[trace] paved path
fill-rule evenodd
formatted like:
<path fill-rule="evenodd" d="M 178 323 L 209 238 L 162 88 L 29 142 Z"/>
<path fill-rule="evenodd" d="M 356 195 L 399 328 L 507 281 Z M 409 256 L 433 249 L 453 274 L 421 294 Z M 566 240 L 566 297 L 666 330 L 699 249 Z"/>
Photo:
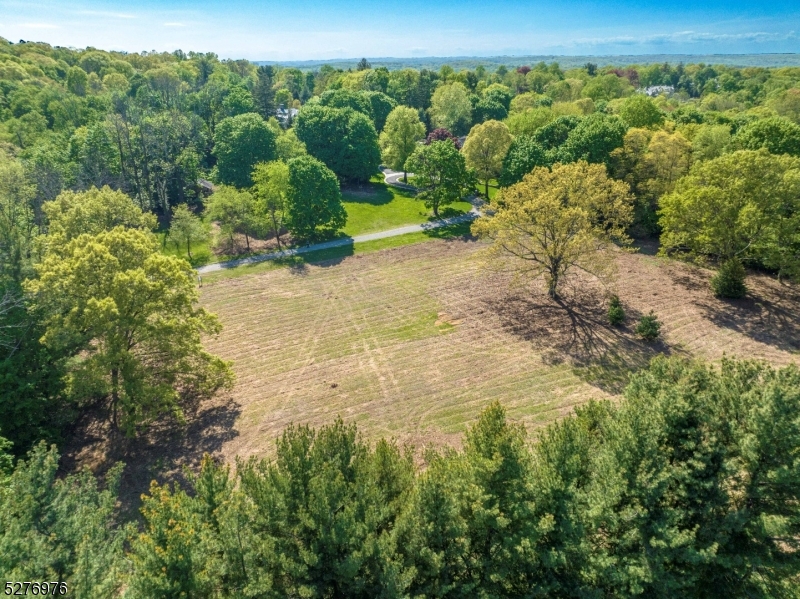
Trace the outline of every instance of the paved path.
<path fill-rule="evenodd" d="M 235 260 L 210 264 L 197 268 L 197 272 L 201 275 L 246 265 L 258 263 L 328 249 L 347 246 L 352 244 L 382 239 L 412 233 L 431 230 L 445 226 L 466 222 L 475 218 L 480 215 L 476 202 L 471 199 L 473 206 L 469 213 L 426 223 L 406 226 L 374 233 L 342 238 L 301 247 L 257 255 Z M 403 173 L 398 173 L 389 169 L 383 170 L 387 184 L 406 188 L 415 189 L 411 186 L 396 181 L 397 177 L 402 177 Z"/>

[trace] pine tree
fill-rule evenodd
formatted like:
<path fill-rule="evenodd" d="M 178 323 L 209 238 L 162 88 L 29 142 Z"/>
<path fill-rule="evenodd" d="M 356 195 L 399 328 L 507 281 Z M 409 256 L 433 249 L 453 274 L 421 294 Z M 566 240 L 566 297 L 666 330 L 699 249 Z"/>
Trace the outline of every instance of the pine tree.
<path fill-rule="evenodd" d="M 273 66 L 269 65 L 258 66 L 257 75 L 257 79 L 252 93 L 258 113 L 266 120 L 275 116 L 276 112 L 276 108 L 274 82 L 275 70 Z"/>

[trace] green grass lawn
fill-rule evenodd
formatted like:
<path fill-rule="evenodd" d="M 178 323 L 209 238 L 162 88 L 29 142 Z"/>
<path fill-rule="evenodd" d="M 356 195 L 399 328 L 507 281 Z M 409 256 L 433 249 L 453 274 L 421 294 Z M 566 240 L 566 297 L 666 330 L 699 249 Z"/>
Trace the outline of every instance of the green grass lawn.
<path fill-rule="evenodd" d="M 425 207 L 423 202 L 415 198 L 413 193 L 389 186 L 381 182 L 371 182 L 359 188 L 348 188 L 343 191 L 343 202 L 348 215 L 347 223 L 343 231 L 345 235 L 352 236 L 386 230 L 412 224 L 420 224 L 433 220 L 432 213 Z M 469 211 L 471 207 L 468 202 L 457 202 L 440 211 L 441 216 L 446 217 L 459 215 Z"/>
<path fill-rule="evenodd" d="M 469 236 L 471 223 L 465 222 L 429 230 L 376 240 L 352 244 L 340 247 L 316 251 L 281 259 L 240 266 L 203 275 L 203 280 L 208 282 L 238 277 L 284 267 L 299 267 L 303 265 L 343 259 L 350 256 L 366 254 L 382 250 L 414 244 L 439 239 L 449 239 Z"/>
<path fill-rule="evenodd" d="M 434 220 L 431 211 L 411 192 L 388 186 L 384 183 L 382 175 L 376 175 L 370 182 L 359 187 L 350 187 L 343 190 L 343 202 L 348 216 L 346 225 L 342 232 L 342 236 L 353 236 L 387 230 L 408 225 L 420 224 Z M 204 243 L 196 243 L 191 246 L 191 260 L 184 246 L 178 247 L 168 239 L 166 230 L 159 230 L 157 234 L 161 243 L 164 254 L 177 256 L 186 259 L 195 267 L 242 257 L 248 255 L 225 255 L 215 254 L 212 250 L 213 239 Z M 440 210 L 441 217 L 452 217 L 468 212 L 472 206 L 467 202 L 457 202 Z M 419 240 L 412 235 L 398 244 L 412 243 Z M 399 242 L 391 242 L 390 247 Z M 431 237 L 426 233 L 425 238 Z"/>

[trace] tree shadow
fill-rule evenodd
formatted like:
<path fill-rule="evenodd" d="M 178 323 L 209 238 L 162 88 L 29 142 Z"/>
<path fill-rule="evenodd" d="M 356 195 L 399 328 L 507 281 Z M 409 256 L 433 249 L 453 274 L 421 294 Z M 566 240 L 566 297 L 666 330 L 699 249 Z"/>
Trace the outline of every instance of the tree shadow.
<path fill-rule="evenodd" d="M 749 273 L 746 281 L 748 292 L 746 298 L 736 299 L 717 298 L 712 293 L 709 282 L 714 272 L 695 266 L 690 265 L 679 269 L 669 269 L 669 275 L 675 284 L 695 293 L 693 304 L 700 309 L 703 317 L 718 327 L 735 331 L 754 340 L 787 352 L 800 352 L 800 290 L 796 286 L 780 283 L 772 277 L 759 273 Z"/>
<path fill-rule="evenodd" d="M 635 323 L 642 314 L 625 304 L 626 319 L 622 326 L 613 326 L 608 322 L 606 298 L 601 289 L 576 285 L 565 287 L 559 298 L 553 299 L 541 290 L 521 292 L 509 291 L 507 295 L 490 304 L 506 330 L 530 343 L 537 350 L 541 352 L 545 363 L 552 365 L 567 363 L 574 367 L 574 371 L 581 379 L 610 393 L 619 394 L 627 384 L 631 373 L 646 366 L 653 357 L 662 354 L 669 355 L 677 352 L 662 340 L 647 342 L 638 338 L 634 332 Z"/>
<path fill-rule="evenodd" d="M 353 203 L 369 204 L 375 206 L 381 206 L 389 203 L 394 199 L 394 195 L 384 183 L 366 183 L 359 185 L 349 185 L 342 188 L 343 201 Z"/>
<path fill-rule="evenodd" d="M 96 475 L 103 475 L 115 464 L 122 461 L 125 465 L 120 483 L 119 500 L 123 518 L 137 518 L 142 494 L 147 492 L 153 480 L 161 484 L 177 482 L 186 483 L 184 468 L 196 470 L 205 454 L 214 455 L 219 453 L 225 443 L 238 436 L 235 423 L 241 412 L 241 405 L 229 398 L 213 400 L 187 416 L 185 425 L 169 417 L 164 417 L 138 436 L 131 439 L 111 430 L 106 410 L 97 410 L 87 415 L 75 428 L 62 456 L 61 469 L 69 473 L 87 465 Z"/>
<path fill-rule="evenodd" d="M 466 222 L 456 223 L 435 228 L 423 229 L 423 234 L 428 237 L 436 239 L 448 239 L 459 238 L 466 241 L 478 241 L 471 233 L 471 220 Z"/>

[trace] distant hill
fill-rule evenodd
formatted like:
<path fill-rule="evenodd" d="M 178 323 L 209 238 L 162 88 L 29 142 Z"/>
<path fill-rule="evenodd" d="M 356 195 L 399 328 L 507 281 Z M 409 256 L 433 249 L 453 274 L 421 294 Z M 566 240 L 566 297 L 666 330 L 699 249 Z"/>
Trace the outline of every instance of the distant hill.
<path fill-rule="evenodd" d="M 544 55 L 476 57 L 450 57 L 368 58 L 373 68 L 385 67 L 391 70 L 409 68 L 438 70 L 444 63 L 452 66 L 455 70 L 470 69 L 482 65 L 488 69 L 494 69 L 501 65 L 512 67 L 534 64 L 543 61 L 548 63 L 557 62 L 564 68 L 574 68 L 590 62 L 603 66 L 619 66 L 635 64 L 667 63 L 674 64 L 703 63 L 745 67 L 750 66 L 771 67 L 800 66 L 800 53 L 786 53 L 784 54 L 705 54 L 701 55 L 677 54 L 584 56 Z M 346 70 L 355 67 L 360 58 L 302 61 L 282 61 L 277 63 L 268 61 L 253 61 L 257 64 L 278 64 L 303 70 L 315 70 L 325 65 Z"/>

